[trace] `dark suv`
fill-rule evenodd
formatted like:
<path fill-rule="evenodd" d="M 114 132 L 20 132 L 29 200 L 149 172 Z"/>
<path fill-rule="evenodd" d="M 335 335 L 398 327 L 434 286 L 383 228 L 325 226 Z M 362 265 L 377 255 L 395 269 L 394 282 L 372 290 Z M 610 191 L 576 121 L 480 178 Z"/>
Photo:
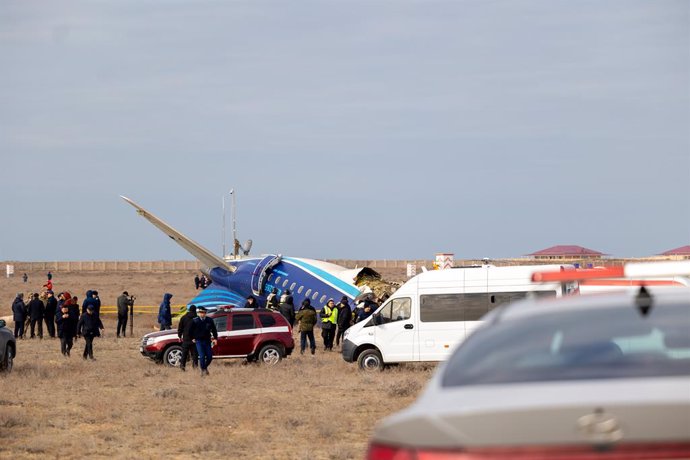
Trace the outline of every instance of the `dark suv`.
<path fill-rule="evenodd" d="M 207 315 L 214 320 L 219 335 L 217 344 L 212 350 L 214 359 L 241 358 L 270 365 L 276 364 L 283 358 L 291 354 L 294 348 L 294 343 L 291 327 L 281 314 L 264 309 L 226 308 Z M 182 349 L 176 329 L 146 334 L 142 339 L 140 351 L 143 355 L 156 361 L 170 366 L 179 367 L 182 354 Z"/>
<path fill-rule="evenodd" d="M 4 320 L 0 320 L 0 372 L 10 373 L 13 366 L 13 361 L 16 354 L 16 342 L 13 333 L 7 328 Z"/>

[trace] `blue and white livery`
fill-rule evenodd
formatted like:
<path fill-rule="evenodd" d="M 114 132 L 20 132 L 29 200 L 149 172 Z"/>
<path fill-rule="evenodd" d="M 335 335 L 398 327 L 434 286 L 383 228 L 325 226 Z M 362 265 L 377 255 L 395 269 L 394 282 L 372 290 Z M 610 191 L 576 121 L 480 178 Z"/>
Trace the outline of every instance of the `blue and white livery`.
<path fill-rule="evenodd" d="M 213 282 L 188 303 L 214 310 L 221 306 L 231 305 L 240 307 L 244 306 L 247 297 L 253 295 L 262 306 L 266 304 L 266 297 L 275 287 L 280 295 L 289 288 L 297 308 L 305 298 L 309 298 L 316 309 L 320 309 L 331 298 L 338 302 L 344 295 L 351 301 L 364 292 L 356 284 L 362 275 L 378 277 L 377 273 L 370 268 L 350 269 L 334 264 L 317 260 L 282 256 L 273 254 L 227 261 L 218 256 L 182 234 L 126 197 L 121 197 L 137 209 L 137 213 L 146 219 L 166 234 L 201 262 L 204 267 L 203 271 L 210 277 Z"/>

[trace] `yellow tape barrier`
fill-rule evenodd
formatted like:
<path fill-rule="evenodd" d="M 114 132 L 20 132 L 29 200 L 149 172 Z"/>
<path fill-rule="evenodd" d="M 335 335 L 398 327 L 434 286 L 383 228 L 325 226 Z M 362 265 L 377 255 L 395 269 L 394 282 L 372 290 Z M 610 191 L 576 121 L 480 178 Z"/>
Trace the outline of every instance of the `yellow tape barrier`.
<path fill-rule="evenodd" d="M 134 313 L 151 314 L 158 314 L 159 306 L 151 305 L 134 305 Z M 173 305 L 171 307 L 172 315 L 175 316 L 182 314 L 186 311 L 186 305 Z M 117 306 L 101 306 L 100 311 L 101 314 L 117 314 Z"/>

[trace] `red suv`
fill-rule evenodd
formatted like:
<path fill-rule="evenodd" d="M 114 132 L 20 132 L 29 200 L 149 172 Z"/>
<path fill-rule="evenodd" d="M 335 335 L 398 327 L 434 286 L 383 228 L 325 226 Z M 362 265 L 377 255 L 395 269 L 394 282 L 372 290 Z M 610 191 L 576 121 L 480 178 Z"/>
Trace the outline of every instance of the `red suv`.
<path fill-rule="evenodd" d="M 212 350 L 214 359 L 241 358 L 270 365 L 277 364 L 282 358 L 291 354 L 294 348 L 294 343 L 291 327 L 281 314 L 269 310 L 261 309 L 225 308 L 207 315 L 212 318 L 218 331 L 218 343 Z M 170 366 L 179 367 L 182 353 L 182 347 L 175 329 L 146 334 L 142 339 L 140 351 L 143 355 L 156 361 Z"/>

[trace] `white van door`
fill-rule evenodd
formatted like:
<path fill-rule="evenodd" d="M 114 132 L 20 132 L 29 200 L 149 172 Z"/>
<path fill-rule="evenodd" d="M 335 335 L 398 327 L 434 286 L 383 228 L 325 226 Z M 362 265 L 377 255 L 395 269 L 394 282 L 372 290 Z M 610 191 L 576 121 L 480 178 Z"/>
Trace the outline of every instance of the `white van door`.
<path fill-rule="evenodd" d="M 375 341 L 382 354 L 384 362 L 394 362 L 413 361 L 415 349 L 415 337 L 416 333 L 411 316 L 411 298 L 407 297 L 390 299 L 376 314 L 373 319 L 375 324 Z"/>

